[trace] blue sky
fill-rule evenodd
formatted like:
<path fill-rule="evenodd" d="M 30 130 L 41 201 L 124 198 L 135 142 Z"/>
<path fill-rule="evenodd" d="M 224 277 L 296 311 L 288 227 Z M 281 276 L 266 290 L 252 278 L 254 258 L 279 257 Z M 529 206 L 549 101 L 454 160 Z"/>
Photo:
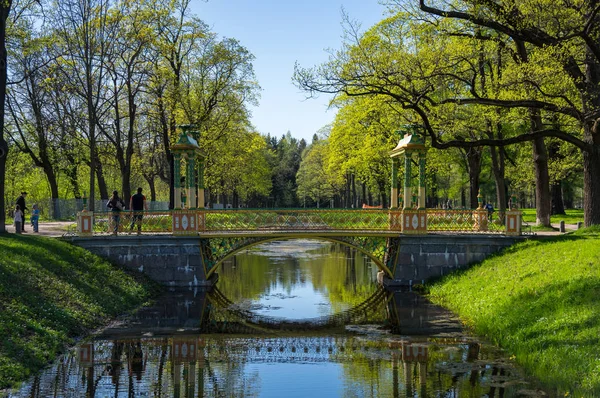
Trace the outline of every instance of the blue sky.
<path fill-rule="evenodd" d="M 289 130 L 294 137 L 310 140 L 319 129 L 334 120 L 335 110 L 327 110 L 328 96 L 322 96 L 317 99 L 309 99 L 293 85 L 291 79 L 296 60 L 303 67 L 318 65 L 328 59 L 327 48 L 338 49 L 342 41 L 342 7 L 351 19 L 361 23 L 363 31 L 383 19 L 385 10 L 376 0 L 278 0 L 209 0 L 208 2 L 198 1 L 193 2 L 192 11 L 221 36 L 237 38 L 256 58 L 254 68 L 258 81 L 262 88 L 259 107 L 252 108 L 252 123 L 260 133 L 281 136 Z"/>

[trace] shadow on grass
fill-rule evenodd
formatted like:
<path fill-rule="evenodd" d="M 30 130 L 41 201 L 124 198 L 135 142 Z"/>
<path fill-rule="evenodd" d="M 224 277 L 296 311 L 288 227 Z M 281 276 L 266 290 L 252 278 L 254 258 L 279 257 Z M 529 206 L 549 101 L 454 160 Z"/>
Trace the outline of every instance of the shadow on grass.
<path fill-rule="evenodd" d="M 125 312 L 143 303 L 150 294 L 160 291 L 157 285 L 140 277 L 134 279 L 122 270 L 80 248 L 46 238 L 5 234 L 0 236 L 0 270 L 0 389 L 22 379 L 51 360 L 73 338 L 100 326 L 109 318 Z"/>

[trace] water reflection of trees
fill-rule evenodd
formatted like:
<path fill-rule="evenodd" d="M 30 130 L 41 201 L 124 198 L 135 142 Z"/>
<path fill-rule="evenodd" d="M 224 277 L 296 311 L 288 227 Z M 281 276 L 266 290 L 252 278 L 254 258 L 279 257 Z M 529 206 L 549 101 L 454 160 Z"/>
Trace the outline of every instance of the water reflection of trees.
<path fill-rule="evenodd" d="M 432 342 L 425 339 L 414 342 L 399 338 L 375 339 L 346 336 L 328 336 L 250 337 L 244 338 L 191 335 L 175 335 L 161 338 L 124 338 L 94 341 L 93 361 L 83 361 L 77 350 L 70 352 L 50 369 L 33 380 L 18 397 L 77 396 L 152 396 L 156 397 L 239 396 L 256 396 L 260 391 L 263 375 L 258 369 L 264 369 L 267 363 L 287 364 L 298 363 L 337 363 L 342 368 L 343 380 L 341 396 L 427 397 L 432 396 L 513 396 L 521 388 L 518 376 L 506 362 L 483 359 L 496 356 L 494 349 L 461 339 L 448 339 Z M 191 347 L 183 356 L 184 343 Z M 301 371 L 296 377 L 301 381 L 304 376 Z M 277 372 L 278 367 L 269 367 L 270 371 Z"/>
<path fill-rule="evenodd" d="M 257 300 L 262 296 L 268 294 L 279 285 L 289 292 L 293 287 L 307 284 L 307 276 L 315 290 L 328 296 L 333 312 L 342 311 L 358 304 L 375 291 L 377 267 L 367 258 L 351 247 L 336 243 L 302 240 L 272 242 L 245 250 L 224 263 L 218 271 L 220 277 L 218 284 L 221 291 L 225 293 L 230 300 L 237 302 L 247 299 Z M 287 250 L 277 251 L 284 246 Z M 290 244 L 294 252 L 289 251 Z"/>

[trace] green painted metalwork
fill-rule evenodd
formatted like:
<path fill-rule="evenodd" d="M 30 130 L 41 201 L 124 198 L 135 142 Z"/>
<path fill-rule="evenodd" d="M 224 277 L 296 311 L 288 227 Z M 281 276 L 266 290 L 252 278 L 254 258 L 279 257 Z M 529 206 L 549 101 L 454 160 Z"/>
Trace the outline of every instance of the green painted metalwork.
<path fill-rule="evenodd" d="M 467 233 L 476 233 L 481 232 L 489 234 L 501 234 L 507 232 L 503 222 L 499 218 L 493 219 L 488 222 L 488 229 L 484 232 L 479 230 L 479 224 L 476 217 L 477 213 L 472 210 L 453 210 L 427 209 L 427 227 L 428 231 L 442 232 Z"/>
<path fill-rule="evenodd" d="M 206 211 L 206 222 L 205 231 L 237 231 L 292 230 L 299 231 L 322 230 L 371 231 L 385 231 L 389 230 L 388 210 L 378 210 L 370 209 L 368 210 L 258 210 L 216 211 L 212 210 Z"/>
<path fill-rule="evenodd" d="M 407 188 L 410 188 L 411 182 L 412 165 L 411 160 L 412 155 L 408 150 L 405 154 L 405 167 L 404 184 L 405 192 Z"/>
<path fill-rule="evenodd" d="M 174 187 L 177 188 L 181 188 L 181 164 L 180 166 L 181 160 L 181 154 L 177 153 L 173 155 L 174 157 Z"/>
<path fill-rule="evenodd" d="M 419 154 L 419 187 L 424 188 L 425 188 L 426 184 L 426 157 L 425 153 L 421 152 Z"/>

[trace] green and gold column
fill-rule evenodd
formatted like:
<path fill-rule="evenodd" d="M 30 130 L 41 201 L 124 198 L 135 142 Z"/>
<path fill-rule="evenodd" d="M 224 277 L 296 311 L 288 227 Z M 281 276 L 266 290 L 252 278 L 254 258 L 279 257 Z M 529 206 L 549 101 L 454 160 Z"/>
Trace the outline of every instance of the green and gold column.
<path fill-rule="evenodd" d="M 174 209 L 181 209 L 182 205 L 181 200 L 181 157 L 182 157 L 180 153 L 176 153 L 172 156 L 174 156 Z"/>
<path fill-rule="evenodd" d="M 202 210 L 205 206 L 205 201 L 204 188 L 205 190 L 204 181 L 204 160 L 201 158 L 198 163 L 198 208 Z"/>
<path fill-rule="evenodd" d="M 394 158 L 392 158 L 392 163 L 391 186 L 391 199 L 390 208 L 395 210 L 398 206 L 398 177 L 397 179 L 398 167 L 397 160 Z"/>
<path fill-rule="evenodd" d="M 404 209 L 409 209 L 411 206 L 411 185 L 412 163 L 411 165 L 412 157 L 412 152 L 406 151 L 404 155 L 405 166 L 404 187 Z"/>
<path fill-rule="evenodd" d="M 187 187 L 188 208 L 192 209 L 196 208 L 195 172 L 195 156 L 194 152 L 189 152 L 187 155 L 187 171 L 186 175 Z"/>
<path fill-rule="evenodd" d="M 419 182 L 418 205 L 418 209 L 426 209 L 426 154 L 423 152 L 419 152 L 418 156 L 419 166 Z"/>

